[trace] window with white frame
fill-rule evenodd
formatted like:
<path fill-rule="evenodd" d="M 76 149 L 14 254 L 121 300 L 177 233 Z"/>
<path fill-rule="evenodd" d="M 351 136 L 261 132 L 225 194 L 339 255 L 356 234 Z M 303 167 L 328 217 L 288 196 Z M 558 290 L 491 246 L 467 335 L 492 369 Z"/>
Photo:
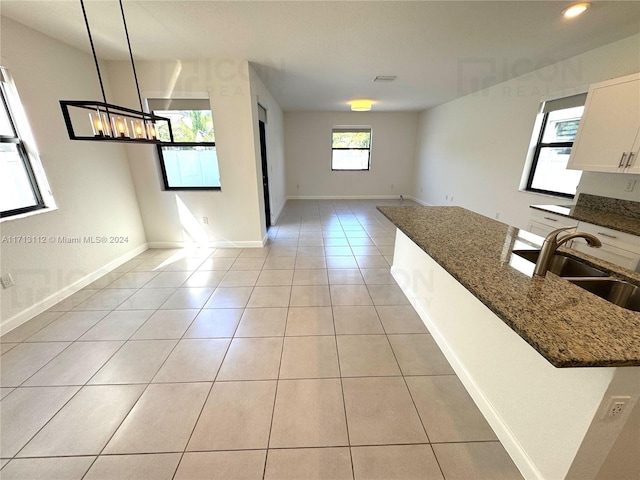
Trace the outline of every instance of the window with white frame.
<path fill-rule="evenodd" d="M 530 164 L 525 190 L 534 192 L 570 198 L 574 197 L 581 177 L 582 171 L 566 169 L 573 144 L 584 109 L 586 94 L 581 94 L 556 99 L 544 102 L 541 109 L 534 133 L 537 139 Z"/>
<path fill-rule="evenodd" d="M 25 138 L 31 138 L 28 125 L 15 86 L 6 69 L 0 67 L 0 217 L 4 218 L 18 215 L 41 209 L 46 207 L 36 173 L 36 169 L 39 165 L 39 160 L 36 153 L 25 143 Z"/>
<path fill-rule="evenodd" d="M 209 99 L 148 99 L 149 109 L 160 116 L 168 117 L 171 121 L 174 139 L 174 143 L 170 145 L 157 145 L 158 152 L 165 190 L 221 190 L 221 185 L 216 148 L 212 114 Z M 158 132 L 159 138 L 169 141 L 169 135 L 167 127 L 163 126 L 166 130 L 160 128 Z"/>
<path fill-rule="evenodd" d="M 371 152 L 371 140 L 372 132 L 370 128 L 346 127 L 332 128 L 332 149 L 331 168 L 335 171 L 368 171 L 370 168 Z"/>

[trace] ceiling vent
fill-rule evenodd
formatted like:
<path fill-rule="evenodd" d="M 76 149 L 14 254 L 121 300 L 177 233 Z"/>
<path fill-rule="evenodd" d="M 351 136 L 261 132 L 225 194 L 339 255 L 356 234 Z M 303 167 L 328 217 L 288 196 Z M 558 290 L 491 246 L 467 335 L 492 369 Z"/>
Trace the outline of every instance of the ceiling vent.
<path fill-rule="evenodd" d="M 378 75 L 380 76 L 376 76 L 373 81 L 376 82 L 393 82 L 395 79 L 396 81 L 397 76 L 389 75 Z"/>

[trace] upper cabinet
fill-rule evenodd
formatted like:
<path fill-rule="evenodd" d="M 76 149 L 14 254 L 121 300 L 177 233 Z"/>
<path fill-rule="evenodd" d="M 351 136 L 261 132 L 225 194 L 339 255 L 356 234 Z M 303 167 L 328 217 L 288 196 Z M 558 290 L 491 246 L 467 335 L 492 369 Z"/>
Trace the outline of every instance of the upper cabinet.
<path fill-rule="evenodd" d="M 640 98 L 640 73 L 592 85 L 589 90 L 584 111 L 570 157 L 567 168 L 587 171 L 629 173 L 640 174 Z"/>

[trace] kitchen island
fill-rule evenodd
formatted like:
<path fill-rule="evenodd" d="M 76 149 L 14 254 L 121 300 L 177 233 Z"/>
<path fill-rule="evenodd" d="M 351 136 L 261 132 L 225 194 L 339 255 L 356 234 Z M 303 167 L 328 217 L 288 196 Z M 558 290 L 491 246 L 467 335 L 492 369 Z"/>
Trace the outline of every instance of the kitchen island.
<path fill-rule="evenodd" d="M 541 238 L 458 207 L 379 207 L 380 211 L 398 227 L 392 273 L 450 362 L 467 389 L 526 478 L 595 478 L 640 395 L 640 314 L 615 306 L 551 273 L 533 279 L 520 258 L 513 254 L 514 248 L 534 248 Z M 577 254 L 615 274 L 629 275 L 629 280 L 640 283 L 638 274 Z M 624 411 L 615 420 L 605 416 L 612 397 L 624 397 Z"/>

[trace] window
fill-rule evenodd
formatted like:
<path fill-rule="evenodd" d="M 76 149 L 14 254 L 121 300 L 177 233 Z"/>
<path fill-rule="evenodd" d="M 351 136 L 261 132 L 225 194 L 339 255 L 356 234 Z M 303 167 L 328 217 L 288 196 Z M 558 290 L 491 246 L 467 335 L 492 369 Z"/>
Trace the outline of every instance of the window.
<path fill-rule="evenodd" d="M 584 108 L 586 93 L 545 102 L 542 106 L 540 127 L 525 190 L 570 198 L 574 198 L 582 172 L 566 169 L 573 144 Z"/>
<path fill-rule="evenodd" d="M 332 158 L 331 162 L 332 170 L 343 171 L 368 171 L 370 168 L 371 128 L 334 128 L 332 131 Z"/>
<path fill-rule="evenodd" d="M 45 208 L 45 204 L 38 185 L 27 149 L 20 131 L 26 129 L 17 120 L 22 108 L 14 86 L 10 79 L 6 70 L 0 68 L 0 209 L 0 217 L 9 217 Z"/>
<path fill-rule="evenodd" d="M 165 190 L 220 190 L 221 186 L 216 149 L 212 115 L 208 99 L 148 99 L 149 108 L 156 114 L 170 118 L 175 142 L 171 146 L 157 145 Z M 169 131 L 165 126 L 158 131 L 159 138 L 169 141 Z"/>

